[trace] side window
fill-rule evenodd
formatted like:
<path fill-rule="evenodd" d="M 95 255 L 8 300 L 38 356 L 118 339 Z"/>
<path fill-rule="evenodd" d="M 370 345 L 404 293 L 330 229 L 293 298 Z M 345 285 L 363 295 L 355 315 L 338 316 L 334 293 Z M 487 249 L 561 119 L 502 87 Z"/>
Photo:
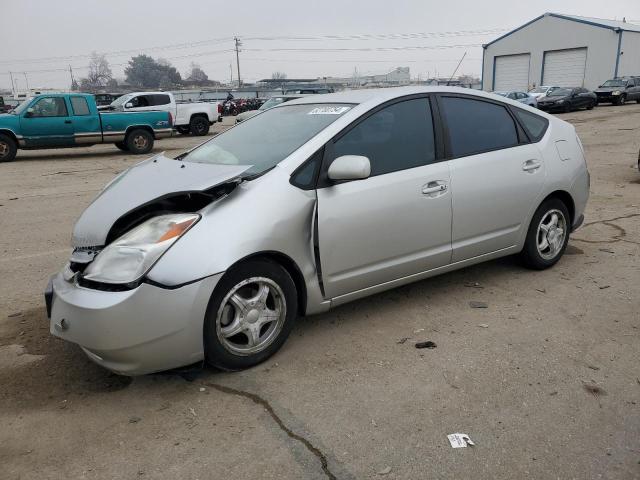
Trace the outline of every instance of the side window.
<path fill-rule="evenodd" d="M 148 96 L 141 95 L 136 97 L 135 97 L 130 100 L 126 103 L 131 103 L 133 108 L 146 107 L 150 106 L 150 104 Z"/>
<path fill-rule="evenodd" d="M 371 163 L 371 176 L 375 176 L 425 165 L 435 161 L 435 147 L 433 123 L 429 100 L 425 98 L 419 98 L 393 104 L 371 115 L 358 124 L 333 144 L 334 158 L 344 155 L 362 155 L 368 157 Z"/>
<path fill-rule="evenodd" d="M 153 94 L 155 95 L 151 95 L 152 99 L 152 105 L 166 105 L 170 104 L 170 99 L 169 95 L 163 94 Z"/>
<path fill-rule="evenodd" d="M 511 147 L 518 145 L 518 137 L 515 123 L 505 107 L 484 101 L 457 97 L 442 97 L 442 108 L 447 124 L 452 155 L 456 158 L 481 152 Z"/>
<path fill-rule="evenodd" d="M 68 116 L 67 108 L 63 97 L 46 97 L 37 101 L 33 106 L 33 110 L 32 117 L 64 117 Z"/>
<path fill-rule="evenodd" d="M 296 170 L 292 176 L 291 181 L 292 184 L 304 190 L 310 190 L 316 187 L 317 176 L 321 165 L 324 153 L 324 148 L 321 148 L 308 160 L 301 167 Z"/>
<path fill-rule="evenodd" d="M 74 115 L 79 116 L 83 116 L 90 115 L 88 104 L 84 97 L 70 97 L 71 104 Z"/>
<path fill-rule="evenodd" d="M 508 98 L 510 99 L 514 99 L 514 101 L 517 97 L 517 94 L 513 92 L 512 92 L 508 94 Z"/>
<path fill-rule="evenodd" d="M 548 123 L 546 119 L 535 114 L 517 108 L 512 110 L 533 142 L 537 142 L 544 136 Z"/>

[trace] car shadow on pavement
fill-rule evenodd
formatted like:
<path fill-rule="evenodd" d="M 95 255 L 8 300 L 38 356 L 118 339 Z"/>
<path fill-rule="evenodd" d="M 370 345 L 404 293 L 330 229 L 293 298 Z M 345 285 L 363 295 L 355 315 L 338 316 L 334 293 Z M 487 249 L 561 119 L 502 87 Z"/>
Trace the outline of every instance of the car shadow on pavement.
<path fill-rule="evenodd" d="M 131 378 L 114 374 L 91 362 L 77 345 L 65 342 L 51 335 L 45 309 L 42 307 L 12 314 L 4 322 L 4 328 L 0 337 L 0 386 L 0 409 L 7 411 L 22 411 L 28 409 L 54 405 L 64 408 L 69 396 L 87 396 L 120 390 L 127 387 L 131 382 Z"/>

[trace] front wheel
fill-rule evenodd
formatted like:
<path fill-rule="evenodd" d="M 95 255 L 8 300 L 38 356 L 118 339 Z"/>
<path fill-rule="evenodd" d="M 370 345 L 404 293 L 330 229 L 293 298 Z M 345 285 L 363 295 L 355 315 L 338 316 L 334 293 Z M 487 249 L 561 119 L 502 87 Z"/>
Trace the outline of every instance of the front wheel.
<path fill-rule="evenodd" d="M 13 138 L 3 134 L 0 134 L 0 162 L 8 162 L 14 160 L 17 154 L 17 145 Z"/>
<path fill-rule="evenodd" d="M 594 101 L 592 102 L 586 107 L 588 109 L 586 110 L 591 110 L 596 106 L 596 102 Z"/>
<path fill-rule="evenodd" d="M 135 129 L 128 134 L 125 141 L 128 151 L 134 154 L 144 154 L 148 153 L 152 150 L 154 143 L 154 136 L 146 130 L 142 129 Z"/>
<path fill-rule="evenodd" d="M 562 256 L 568 243 L 570 228 L 569 214 L 567 208 L 563 202 L 556 198 L 551 198 L 542 203 L 533 216 L 527 234 L 524 247 L 521 253 L 521 257 L 526 267 L 538 270 L 546 269 L 554 265 Z"/>
<path fill-rule="evenodd" d="M 296 287 L 289 273 L 279 264 L 266 260 L 253 260 L 240 264 L 227 271 L 216 288 L 209 303 L 205 319 L 204 332 L 205 355 L 208 363 L 213 366 L 225 370 L 232 371 L 245 369 L 261 363 L 273 355 L 284 343 L 295 323 L 298 308 Z"/>
<path fill-rule="evenodd" d="M 625 96 L 624 94 L 620 96 L 617 103 L 619 105 L 624 105 L 626 102 L 626 94 Z"/>

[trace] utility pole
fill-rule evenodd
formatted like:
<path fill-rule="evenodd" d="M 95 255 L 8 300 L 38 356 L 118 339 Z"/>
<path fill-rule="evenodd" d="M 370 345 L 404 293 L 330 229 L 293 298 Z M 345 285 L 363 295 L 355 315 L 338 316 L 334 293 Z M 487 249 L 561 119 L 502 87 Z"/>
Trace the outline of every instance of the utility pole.
<path fill-rule="evenodd" d="M 465 57 L 467 52 L 465 51 L 462 57 L 456 67 L 456 69 L 455 69 L 447 83 L 447 85 L 449 85 L 454 76 L 461 64 Z"/>
<path fill-rule="evenodd" d="M 73 89 L 75 82 L 73 75 L 73 73 L 71 65 L 69 65 L 69 70 L 71 81 L 71 86 L 70 90 L 74 90 Z"/>
<path fill-rule="evenodd" d="M 28 81 L 27 74 L 26 72 L 23 72 L 25 79 L 27 93 L 30 93 Z"/>
<path fill-rule="evenodd" d="M 18 97 L 16 97 L 16 92 L 15 87 L 14 80 L 12 72 L 9 72 L 11 81 L 11 87 L 14 98 L 14 99 Z"/>
<path fill-rule="evenodd" d="M 241 77 L 240 73 L 239 56 L 239 47 L 243 45 L 238 37 L 234 37 L 237 65 L 238 89 L 239 88 L 241 87 Z"/>
<path fill-rule="evenodd" d="M 230 84 L 232 87 L 233 83 L 233 76 L 232 65 L 231 61 L 229 65 L 230 69 Z"/>

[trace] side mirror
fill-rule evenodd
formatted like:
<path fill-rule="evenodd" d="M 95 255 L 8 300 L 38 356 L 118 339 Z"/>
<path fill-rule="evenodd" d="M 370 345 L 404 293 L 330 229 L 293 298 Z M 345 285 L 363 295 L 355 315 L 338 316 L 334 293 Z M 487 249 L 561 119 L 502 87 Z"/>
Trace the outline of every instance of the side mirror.
<path fill-rule="evenodd" d="M 133 104 L 130 102 L 129 102 L 125 104 L 125 108 L 133 108 Z"/>
<path fill-rule="evenodd" d="M 34 112 L 34 109 L 30 107 L 26 110 L 25 117 L 32 117 Z"/>
<path fill-rule="evenodd" d="M 328 178 L 334 181 L 367 179 L 370 176 L 371 170 L 370 160 L 365 156 L 351 155 L 345 155 L 337 158 L 332 162 L 328 170 Z"/>

